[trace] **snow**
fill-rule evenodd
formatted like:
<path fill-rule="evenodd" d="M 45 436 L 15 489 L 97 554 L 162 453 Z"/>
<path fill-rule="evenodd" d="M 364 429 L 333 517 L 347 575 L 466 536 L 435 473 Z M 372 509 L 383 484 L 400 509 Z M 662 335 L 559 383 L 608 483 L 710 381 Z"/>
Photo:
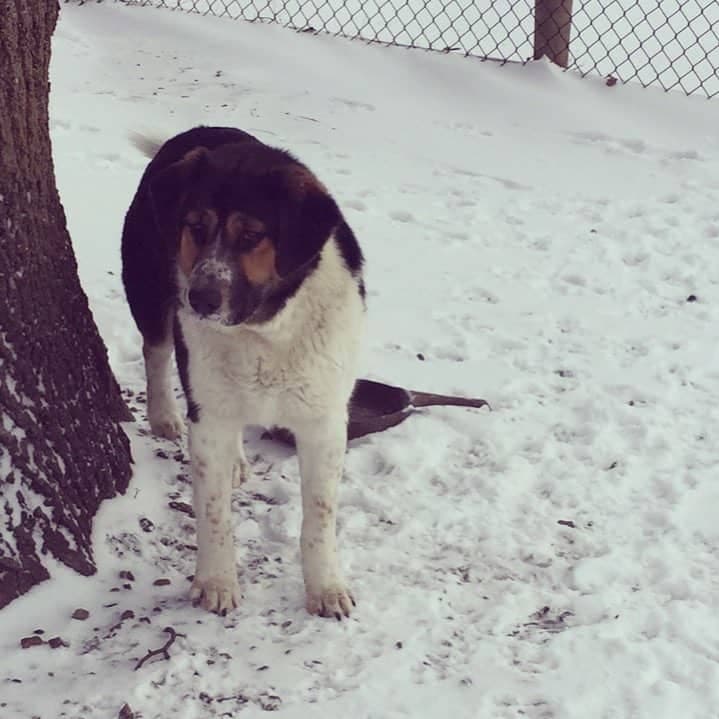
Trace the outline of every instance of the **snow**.
<path fill-rule="evenodd" d="M 126 496 L 104 504 L 94 530 L 98 575 L 85 579 L 49 562 L 52 579 L 0 612 L 0 715 L 3 719 L 116 717 L 125 703 L 145 719 L 256 715 L 271 709 L 288 718 L 347 716 L 357 719 L 410 717 L 706 719 L 719 716 L 719 534 L 715 455 L 719 231 L 719 106 L 706 100 L 577 78 L 543 62 L 511 67 L 295 33 L 281 28 L 105 3 L 63 7 L 52 59 L 51 125 L 57 176 L 83 283 L 121 385 L 142 409 L 142 357 L 118 277 L 121 221 L 146 162 L 126 140 L 132 130 L 170 135 L 199 122 L 238 126 L 297 153 L 333 191 L 365 248 L 370 322 L 362 374 L 426 391 L 484 396 L 494 409 L 428 408 L 392 430 L 354 444 L 348 453 L 340 507 L 341 560 L 360 603 L 351 620 L 339 624 L 305 614 L 298 551 L 300 508 L 296 457 L 252 432 L 246 440 L 255 475 L 235 499 L 237 553 L 245 599 L 238 611 L 224 619 L 202 613 L 186 600 L 195 542 L 184 445 L 151 439 L 143 416 L 126 428 L 133 441 L 135 476 Z M 70 646 L 20 649 L 19 640 L 38 628 Z M 133 670 L 138 660 L 167 641 L 166 626 L 180 633 L 168 654 Z M 91 611 L 86 622 L 70 618 L 78 606 Z"/>

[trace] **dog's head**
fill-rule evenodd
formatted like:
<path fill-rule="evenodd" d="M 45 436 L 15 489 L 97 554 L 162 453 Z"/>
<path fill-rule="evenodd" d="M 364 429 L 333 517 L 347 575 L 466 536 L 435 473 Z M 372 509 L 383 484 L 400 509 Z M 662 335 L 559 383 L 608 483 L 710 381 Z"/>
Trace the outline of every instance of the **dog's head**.
<path fill-rule="evenodd" d="M 150 193 L 158 225 L 177 261 L 181 304 L 205 318 L 227 325 L 264 322 L 282 305 L 278 298 L 287 295 L 289 288 L 296 287 L 316 261 L 323 246 L 341 219 L 337 205 L 311 172 L 287 153 L 253 141 L 220 146 L 212 151 L 200 146 L 157 174 L 150 182 Z"/>

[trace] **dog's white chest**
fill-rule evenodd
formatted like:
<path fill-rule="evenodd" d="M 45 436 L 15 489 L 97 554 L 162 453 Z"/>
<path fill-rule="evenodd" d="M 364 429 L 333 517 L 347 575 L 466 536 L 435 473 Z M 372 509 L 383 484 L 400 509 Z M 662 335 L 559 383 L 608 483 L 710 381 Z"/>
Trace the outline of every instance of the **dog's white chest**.
<path fill-rule="evenodd" d="M 192 345 L 190 352 L 189 375 L 192 397 L 202 412 L 243 424 L 295 426 L 298 422 L 311 421 L 313 417 L 325 415 L 329 409 L 335 410 L 336 399 L 349 397 L 354 376 L 354 365 L 350 352 L 332 352 L 316 353 L 315 343 L 300 341 L 279 351 L 276 346 L 268 346 L 264 339 L 248 332 L 238 337 L 198 327 L 191 321 L 183 329 Z"/>
<path fill-rule="evenodd" d="M 274 320 L 260 327 L 217 327 L 190 313 L 180 311 L 179 317 L 189 354 L 189 389 L 201 413 L 246 424 L 293 426 L 330 416 L 341 422 L 346 412 L 346 405 L 354 384 L 359 341 L 363 323 L 364 309 L 354 281 L 342 266 L 334 248 L 330 245 L 319 268 Z"/>
<path fill-rule="evenodd" d="M 190 336 L 188 340 L 193 343 L 189 368 L 190 384 L 194 400 L 207 412 L 220 417 L 225 417 L 256 424 L 267 424 L 277 421 L 276 416 L 283 413 L 281 408 L 283 391 L 292 381 L 286 370 L 264 352 L 257 341 L 250 335 L 240 338 L 209 330 L 201 330 L 197 338 L 193 337 L 193 329 L 188 328 Z"/>

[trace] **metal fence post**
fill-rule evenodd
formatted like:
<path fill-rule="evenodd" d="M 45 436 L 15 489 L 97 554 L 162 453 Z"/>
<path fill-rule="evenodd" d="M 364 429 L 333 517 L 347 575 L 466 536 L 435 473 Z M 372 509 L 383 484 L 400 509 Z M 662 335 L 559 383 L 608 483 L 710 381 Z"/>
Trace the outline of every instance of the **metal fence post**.
<path fill-rule="evenodd" d="M 534 60 L 547 56 L 551 61 L 564 68 L 568 66 L 569 47 L 572 19 L 572 0 L 535 0 Z"/>

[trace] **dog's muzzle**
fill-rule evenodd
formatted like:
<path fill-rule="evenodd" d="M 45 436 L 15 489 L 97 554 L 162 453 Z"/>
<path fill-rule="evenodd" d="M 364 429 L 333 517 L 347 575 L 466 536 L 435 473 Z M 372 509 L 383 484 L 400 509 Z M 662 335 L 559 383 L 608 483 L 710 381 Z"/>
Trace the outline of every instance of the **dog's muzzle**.
<path fill-rule="evenodd" d="M 186 302 L 194 313 L 201 318 L 211 321 L 216 321 L 223 325 L 230 326 L 242 324 L 251 319 L 263 300 L 263 293 L 242 279 L 235 277 L 229 286 L 226 282 L 220 281 L 213 277 L 208 278 L 195 278 L 186 295 Z"/>
<path fill-rule="evenodd" d="M 190 289 L 188 296 L 189 303 L 193 310 L 203 317 L 217 313 L 221 308 L 223 299 L 221 291 L 216 287 L 209 285 L 204 287 Z"/>

